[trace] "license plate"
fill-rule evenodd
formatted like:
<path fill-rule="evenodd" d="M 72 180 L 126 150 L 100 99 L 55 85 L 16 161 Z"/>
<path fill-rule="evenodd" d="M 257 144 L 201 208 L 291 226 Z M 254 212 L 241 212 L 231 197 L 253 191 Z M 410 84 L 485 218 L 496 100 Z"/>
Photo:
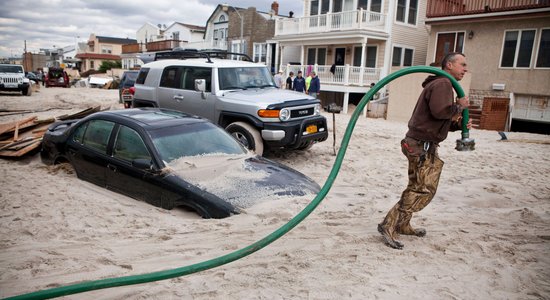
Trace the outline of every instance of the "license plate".
<path fill-rule="evenodd" d="M 315 133 L 318 131 L 317 125 L 309 125 L 306 127 L 306 131 L 308 134 Z"/>

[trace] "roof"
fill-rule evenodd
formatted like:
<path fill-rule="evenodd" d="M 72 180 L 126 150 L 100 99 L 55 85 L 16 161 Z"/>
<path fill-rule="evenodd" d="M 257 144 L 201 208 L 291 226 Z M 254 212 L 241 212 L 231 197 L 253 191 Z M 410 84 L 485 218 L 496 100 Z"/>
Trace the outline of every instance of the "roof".
<path fill-rule="evenodd" d="M 137 39 L 121 38 L 112 37 L 100 36 L 96 36 L 97 40 L 102 43 L 119 44 L 132 44 L 137 43 Z"/>
<path fill-rule="evenodd" d="M 207 29 L 203 26 L 194 25 L 178 22 L 173 22 L 179 24 L 183 26 L 187 27 L 192 30 L 199 31 L 204 31 Z"/>
<path fill-rule="evenodd" d="M 119 60 L 121 59 L 119 55 L 106 54 L 90 53 L 80 53 L 76 55 L 75 58 L 86 59 L 94 59 L 113 60 Z"/>
<path fill-rule="evenodd" d="M 199 117 L 183 113 L 178 111 L 156 108 L 136 108 L 132 109 L 106 111 L 96 114 L 116 116 L 131 120 L 132 122 L 141 124 L 141 127 L 147 127 L 150 129 L 154 129 L 168 127 L 181 124 L 202 123 L 208 123 L 210 122 Z"/>

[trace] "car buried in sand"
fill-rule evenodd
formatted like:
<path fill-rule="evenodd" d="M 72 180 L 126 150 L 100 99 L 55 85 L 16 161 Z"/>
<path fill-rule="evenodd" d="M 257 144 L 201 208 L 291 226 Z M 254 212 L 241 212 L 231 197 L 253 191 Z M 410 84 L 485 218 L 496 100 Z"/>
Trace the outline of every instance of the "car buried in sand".
<path fill-rule="evenodd" d="M 256 155 L 249 151 L 228 133 L 218 126 L 205 119 L 175 111 L 155 108 L 139 108 L 95 113 L 81 120 L 57 122 L 49 127 L 42 140 L 41 159 L 47 165 L 70 163 L 79 178 L 120 193 L 166 209 L 171 209 L 177 206 L 186 206 L 205 218 L 222 218 L 235 214 L 259 201 L 275 199 L 285 196 L 301 196 L 318 193 L 320 186 L 302 173 L 281 164 Z"/>

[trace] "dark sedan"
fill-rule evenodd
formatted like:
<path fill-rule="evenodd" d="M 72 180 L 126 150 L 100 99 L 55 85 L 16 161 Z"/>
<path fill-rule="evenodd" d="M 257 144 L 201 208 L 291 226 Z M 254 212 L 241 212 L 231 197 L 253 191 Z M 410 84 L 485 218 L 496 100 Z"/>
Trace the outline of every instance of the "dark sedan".
<path fill-rule="evenodd" d="M 41 153 L 42 162 L 49 165 L 68 162 L 73 166 L 79 178 L 166 209 L 182 206 L 189 207 L 205 218 L 222 218 L 232 215 L 262 199 L 269 200 L 288 195 L 297 196 L 317 193 L 320 189 L 316 183 L 297 171 L 276 162 L 251 154 L 223 129 L 205 119 L 173 111 L 153 108 L 142 108 L 95 113 L 79 121 L 66 121 L 53 124 L 44 135 Z"/>

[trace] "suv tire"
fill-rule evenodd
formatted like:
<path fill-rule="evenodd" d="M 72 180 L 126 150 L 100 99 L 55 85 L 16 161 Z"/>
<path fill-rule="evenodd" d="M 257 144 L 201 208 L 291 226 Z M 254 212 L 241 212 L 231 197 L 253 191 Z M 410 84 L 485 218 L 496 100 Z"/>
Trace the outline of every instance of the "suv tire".
<path fill-rule="evenodd" d="M 22 91 L 22 94 L 26 96 L 31 96 L 32 94 L 32 87 L 29 83 L 29 87 L 25 90 Z"/>
<path fill-rule="evenodd" d="M 262 138 L 258 130 L 248 124 L 244 122 L 234 122 L 227 126 L 225 129 L 242 144 L 248 149 L 254 151 L 257 155 L 261 156 L 263 153 L 264 147 Z"/>

